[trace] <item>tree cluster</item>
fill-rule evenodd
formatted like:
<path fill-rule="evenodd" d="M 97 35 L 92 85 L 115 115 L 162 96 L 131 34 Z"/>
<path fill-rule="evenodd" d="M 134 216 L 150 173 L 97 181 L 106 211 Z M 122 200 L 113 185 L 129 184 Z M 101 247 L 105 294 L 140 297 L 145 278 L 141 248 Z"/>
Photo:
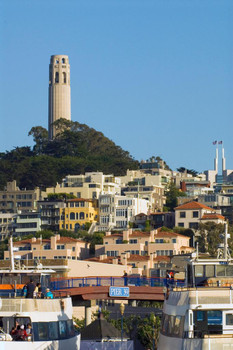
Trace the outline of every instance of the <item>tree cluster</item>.
<path fill-rule="evenodd" d="M 54 140 L 48 141 L 48 133 L 46 129 L 40 126 L 34 127 L 29 132 L 35 143 L 33 149 L 27 146 L 23 147 L 17 147 L 13 150 L 0 153 L 0 189 L 3 189 L 8 181 L 16 180 L 19 187 L 22 188 L 32 189 L 36 187 L 48 187 L 55 186 L 57 182 L 61 182 L 64 177 L 68 174 L 72 175 L 83 173 L 90 171 L 101 171 L 105 173 L 112 173 L 115 175 L 123 175 L 127 169 L 138 169 L 139 163 L 133 159 L 131 155 L 102 134 L 94 129 L 87 126 L 87 125 L 69 121 L 64 119 L 60 119 L 54 123 L 55 127 L 60 131 Z"/>

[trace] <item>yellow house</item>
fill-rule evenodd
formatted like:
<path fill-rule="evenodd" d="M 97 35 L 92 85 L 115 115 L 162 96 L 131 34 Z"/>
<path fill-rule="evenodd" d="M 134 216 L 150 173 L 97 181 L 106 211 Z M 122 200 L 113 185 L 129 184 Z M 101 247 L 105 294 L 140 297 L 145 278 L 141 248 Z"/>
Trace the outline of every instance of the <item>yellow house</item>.
<path fill-rule="evenodd" d="M 65 208 L 60 208 L 60 214 L 59 229 L 65 229 L 69 230 L 74 231 L 79 228 L 86 223 L 92 223 L 98 221 L 98 209 L 96 200 L 84 199 L 80 198 L 73 199 L 67 200 Z"/>

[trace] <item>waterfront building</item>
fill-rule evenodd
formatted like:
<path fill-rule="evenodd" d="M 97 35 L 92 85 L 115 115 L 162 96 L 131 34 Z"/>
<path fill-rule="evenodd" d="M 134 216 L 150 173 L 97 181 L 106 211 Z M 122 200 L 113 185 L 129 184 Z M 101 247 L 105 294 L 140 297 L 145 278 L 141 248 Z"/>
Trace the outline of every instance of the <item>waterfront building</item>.
<path fill-rule="evenodd" d="M 106 234 L 103 238 L 103 245 L 96 245 L 96 256 L 105 255 L 108 257 L 110 256 L 119 257 L 126 254 L 131 255 L 150 256 L 151 254 L 155 256 L 170 256 L 174 254 L 182 254 L 191 252 L 194 249 L 189 246 L 190 237 L 179 234 L 172 232 L 164 232 L 160 230 L 153 230 L 149 232 L 143 232 L 136 230 L 129 229 L 122 232 L 116 233 L 106 232 Z M 127 260 L 127 255 L 123 258 Z"/>
<path fill-rule="evenodd" d="M 15 255 L 21 259 L 31 260 L 30 259 L 38 260 L 53 259 L 69 259 L 74 260 L 81 259 L 85 259 L 89 257 L 89 243 L 76 239 L 69 237 L 62 237 L 58 234 L 53 236 L 49 239 L 35 238 L 27 239 L 15 242 L 14 241 Z M 4 251 L 4 259 L 10 259 L 9 251 Z"/>
<path fill-rule="evenodd" d="M 49 108 L 48 123 L 49 139 L 52 140 L 56 137 L 56 135 L 59 131 L 53 125 L 54 122 L 62 118 L 66 119 L 70 121 L 71 119 L 71 112 L 70 77 L 70 70 L 69 59 L 67 55 L 53 55 L 50 60 L 49 71 Z"/>

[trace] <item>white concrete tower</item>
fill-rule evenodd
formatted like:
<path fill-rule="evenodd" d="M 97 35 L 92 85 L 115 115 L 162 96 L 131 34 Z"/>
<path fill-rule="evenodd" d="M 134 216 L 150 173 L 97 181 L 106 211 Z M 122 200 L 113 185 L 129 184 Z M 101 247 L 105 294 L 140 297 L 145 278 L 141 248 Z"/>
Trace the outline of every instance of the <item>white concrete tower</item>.
<path fill-rule="evenodd" d="M 61 118 L 64 118 L 71 121 L 71 106 L 70 83 L 70 69 L 69 60 L 68 56 L 64 55 L 53 55 L 50 60 L 49 71 L 49 108 L 48 125 L 49 139 L 52 140 L 56 135 L 56 131 L 52 124 L 52 123 Z"/>
<path fill-rule="evenodd" d="M 214 169 L 216 172 L 217 175 L 218 173 L 218 146 L 216 146 L 216 156 L 214 160 Z"/>
<path fill-rule="evenodd" d="M 224 156 L 224 152 L 223 143 L 222 145 L 222 171 L 223 173 L 226 169 L 226 160 Z"/>

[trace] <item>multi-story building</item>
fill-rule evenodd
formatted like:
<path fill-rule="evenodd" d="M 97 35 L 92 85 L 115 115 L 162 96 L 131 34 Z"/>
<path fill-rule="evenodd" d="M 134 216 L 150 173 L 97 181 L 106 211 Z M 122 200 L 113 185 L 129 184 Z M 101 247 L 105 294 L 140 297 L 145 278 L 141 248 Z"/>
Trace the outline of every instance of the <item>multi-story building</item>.
<path fill-rule="evenodd" d="M 19 210 L 24 211 L 36 210 L 37 208 L 37 202 L 40 198 L 40 192 L 39 188 L 35 188 L 34 190 L 19 189 L 16 184 L 16 183 L 15 179 L 11 182 L 7 182 L 7 185 L 4 191 L 0 191 L 0 211 L 4 213 L 16 213 L 18 209 Z"/>
<path fill-rule="evenodd" d="M 14 232 L 15 227 L 15 223 L 16 214 L 12 213 L 0 213 L 0 240 L 3 240 L 9 236 L 9 234 Z"/>
<path fill-rule="evenodd" d="M 61 214 L 61 209 L 65 209 L 66 205 L 64 201 L 62 200 L 52 201 L 48 201 L 50 200 L 46 199 L 43 201 L 38 201 L 38 209 L 40 213 L 41 219 L 41 230 L 45 230 L 48 229 L 53 231 L 57 231 L 59 230 L 60 218 Z"/>
<path fill-rule="evenodd" d="M 98 231 L 107 231 L 112 228 L 122 229 L 126 228 L 129 224 L 133 217 L 139 213 L 143 213 L 147 214 L 149 207 L 149 202 L 144 199 L 140 199 L 127 196 L 123 196 L 107 194 L 105 195 L 100 195 L 99 200 L 99 225 L 97 228 Z"/>
<path fill-rule="evenodd" d="M 81 227 L 86 223 L 92 223 L 98 221 L 98 207 L 97 200 L 93 200 L 78 198 L 80 199 L 72 199 L 66 201 L 66 207 L 60 208 L 60 214 L 59 229 L 65 229 L 75 231 Z"/>
<path fill-rule="evenodd" d="M 41 220 L 40 213 L 38 212 L 18 212 L 15 218 L 15 227 L 14 234 L 15 236 L 19 236 L 21 237 L 27 235 L 34 235 L 39 231 L 41 230 Z"/>
<path fill-rule="evenodd" d="M 221 211 L 217 210 L 215 210 L 201 203 L 195 201 L 191 201 L 193 202 L 186 203 L 175 208 L 175 225 L 179 227 L 188 228 L 196 230 L 198 230 L 199 224 L 204 215 L 208 214 L 221 214 Z M 211 219 L 207 221 L 212 221 Z"/>
<path fill-rule="evenodd" d="M 88 172 L 83 175 L 69 175 L 64 178 L 61 184 L 57 184 L 56 187 L 48 188 L 46 190 L 46 196 L 50 193 L 68 193 L 73 195 L 78 198 L 93 199 L 98 199 L 100 194 L 121 194 L 120 185 L 120 179 L 111 175 L 105 175 L 101 172 Z"/>
<path fill-rule="evenodd" d="M 96 256 L 104 255 L 111 256 L 119 257 L 123 254 L 128 253 L 132 255 L 149 256 L 152 254 L 156 254 L 156 256 L 169 256 L 175 254 L 182 254 L 194 250 L 189 245 L 190 237 L 179 234 L 172 232 L 165 232 L 157 230 L 153 230 L 148 232 L 135 231 L 131 229 L 125 231 L 117 233 L 106 232 L 106 235 L 103 239 L 103 245 L 96 245 Z"/>
<path fill-rule="evenodd" d="M 68 237 L 62 237 L 59 235 L 55 235 L 49 239 L 35 238 L 27 239 L 16 242 L 14 244 L 15 255 L 19 258 L 24 259 L 35 259 L 39 260 L 48 259 L 70 259 L 72 260 L 85 259 L 89 257 L 89 243 L 76 239 Z M 4 259 L 9 259 L 9 251 L 4 251 Z"/>

